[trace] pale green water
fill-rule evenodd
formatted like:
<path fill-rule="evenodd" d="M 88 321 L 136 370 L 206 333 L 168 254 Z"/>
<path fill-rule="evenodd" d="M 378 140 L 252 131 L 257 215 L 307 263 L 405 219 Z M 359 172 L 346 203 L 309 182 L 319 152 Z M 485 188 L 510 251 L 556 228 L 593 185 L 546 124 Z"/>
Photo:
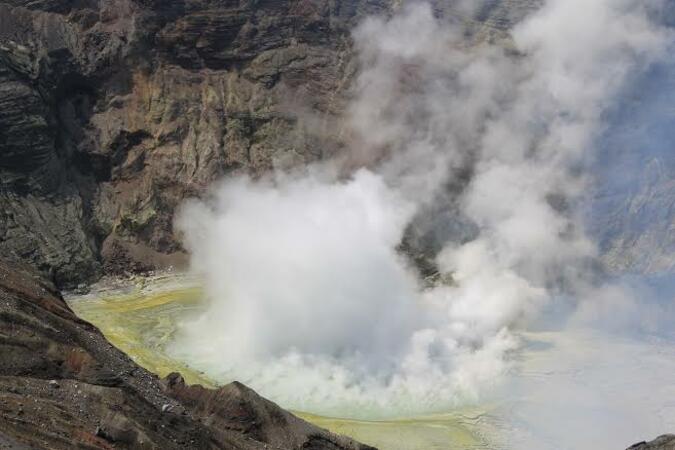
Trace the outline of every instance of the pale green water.
<path fill-rule="evenodd" d="M 573 450 L 590 447 L 605 450 L 624 448 L 631 444 L 675 429 L 675 405 L 671 400 L 675 394 L 675 340 L 659 338 L 637 339 L 590 331 L 520 333 L 527 342 L 517 356 L 517 374 L 505 387 L 506 396 L 495 405 L 451 411 L 440 415 L 388 421 L 368 421 L 323 417 L 296 411 L 302 417 L 321 426 L 386 450 L 460 450 L 464 449 Z M 213 386 L 233 380 L 213 380 L 169 355 L 166 350 L 177 331 L 179 322 L 203 311 L 202 295 L 196 280 L 181 275 L 172 274 L 134 281 L 101 283 L 91 294 L 67 298 L 74 311 L 99 327 L 111 342 L 127 353 L 141 365 L 161 376 L 173 371 L 180 371 L 189 382 Z"/>
<path fill-rule="evenodd" d="M 150 279 L 137 280 L 133 282 L 109 282 L 98 285 L 88 295 L 67 297 L 70 306 L 80 317 L 96 325 L 113 344 L 129 355 L 140 365 L 162 377 L 173 371 L 181 372 L 189 383 L 197 383 L 208 386 L 215 386 L 232 380 L 213 380 L 182 362 L 170 357 L 165 350 L 176 332 L 178 322 L 203 311 L 201 292 L 195 280 L 179 275 L 163 275 Z M 300 412 L 295 412 L 306 420 L 333 431 L 349 435 L 361 441 L 385 450 L 440 450 L 483 449 L 492 448 L 479 431 L 483 411 L 476 409 L 467 409 L 440 415 L 390 421 L 364 421 L 322 417 Z"/>

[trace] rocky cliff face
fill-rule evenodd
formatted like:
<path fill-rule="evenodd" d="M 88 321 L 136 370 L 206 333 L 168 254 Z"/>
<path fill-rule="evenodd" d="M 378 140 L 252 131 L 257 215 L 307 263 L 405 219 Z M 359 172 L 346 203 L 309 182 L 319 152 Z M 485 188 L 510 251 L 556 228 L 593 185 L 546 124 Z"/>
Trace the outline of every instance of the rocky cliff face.
<path fill-rule="evenodd" d="M 260 174 L 273 169 L 300 165 L 338 153 L 350 136 L 339 124 L 355 68 L 348 31 L 367 14 L 387 14 L 402 4 L 392 0 L 186 0 L 42 1 L 0 0 L 0 250 L 5 257 L 31 263 L 61 286 L 70 286 L 108 272 L 134 271 L 182 264 L 185 258 L 172 224 L 175 211 L 184 198 L 202 194 L 213 181 L 232 173 Z M 667 149 L 654 156 L 644 145 L 625 133 L 629 127 L 617 127 L 608 143 L 609 164 L 599 164 L 601 186 L 593 206 L 593 227 L 601 242 L 604 263 L 612 272 L 670 273 L 675 266 L 672 259 L 672 162 Z M 539 5 L 541 0 L 487 0 L 473 20 L 461 15 L 453 2 L 435 2 L 438 15 L 473 24 L 478 39 L 502 39 L 511 25 Z M 633 187 L 616 186 L 608 173 L 636 174 Z M 670 81 L 665 77 L 658 83 L 644 82 L 648 93 Z M 661 116 L 669 117 L 668 100 L 645 105 L 665 104 Z"/>
<path fill-rule="evenodd" d="M 0 1 L 0 211 L 0 251 L 18 259 L 30 261 L 63 286 L 96 276 L 103 270 L 133 270 L 180 263 L 180 248 L 172 229 L 173 212 L 182 199 L 202 193 L 213 180 L 232 172 L 260 173 L 274 167 L 307 163 L 339 148 L 339 140 L 323 127 L 320 118 L 338 113 L 353 66 L 349 54 L 348 31 L 360 15 L 385 9 L 379 2 L 355 1 L 147 1 L 117 0 L 106 2 L 77 1 Z M 312 110 L 311 121 L 299 112 Z"/>
<path fill-rule="evenodd" d="M 184 198 L 202 194 L 214 180 L 231 173 L 259 174 L 270 169 L 305 164 L 340 151 L 345 141 L 344 131 L 334 124 L 343 108 L 355 69 L 348 32 L 364 15 L 389 12 L 401 2 L 385 0 L 180 0 L 42 1 L 0 0 L 0 233 L 0 251 L 9 258 L 30 262 L 63 287 L 109 272 L 139 270 L 179 264 L 185 259 L 171 223 L 176 208 Z M 501 38 L 512 22 L 538 4 L 538 0 L 488 1 L 474 24 L 481 39 Z M 438 2 L 437 11 L 453 20 L 468 20 L 457 13 L 452 2 Z"/>

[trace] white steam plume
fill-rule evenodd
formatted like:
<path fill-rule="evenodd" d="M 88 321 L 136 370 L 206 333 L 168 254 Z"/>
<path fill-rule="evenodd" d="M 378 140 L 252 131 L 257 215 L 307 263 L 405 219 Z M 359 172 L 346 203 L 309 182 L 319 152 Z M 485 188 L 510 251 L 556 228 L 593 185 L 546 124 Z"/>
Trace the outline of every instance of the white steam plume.
<path fill-rule="evenodd" d="M 190 201 L 178 219 L 196 270 L 204 274 L 209 310 L 201 319 L 185 325 L 172 351 L 216 377 L 241 380 L 288 407 L 326 414 L 367 416 L 406 415 L 442 410 L 461 401 L 473 400 L 508 369 L 508 352 L 518 347 L 513 331 L 526 325 L 562 286 L 569 291 L 586 286 L 587 263 L 596 251 L 578 223 L 574 205 L 588 183 L 583 170 L 602 125 L 602 116 L 628 79 L 661 55 L 671 36 L 650 21 L 648 7 L 629 0 L 550 0 L 513 30 L 513 42 L 507 45 L 469 44 L 466 31 L 435 18 L 429 5 L 415 3 L 390 19 L 369 18 L 353 32 L 361 67 L 344 123 L 352 139 L 345 161 L 317 165 L 300 174 L 277 174 L 265 180 L 231 179 L 217 186 L 210 201 Z M 437 202 L 450 202 L 475 229 L 470 241 L 448 239 L 436 261 L 442 272 L 451 273 L 455 282 L 426 288 L 397 249 L 410 223 L 425 220 L 424 209 Z M 330 167 L 347 164 L 354 170 L 346 179 Z M 470 175 L 464 182 L 455 180 L 458 169 Z"/>

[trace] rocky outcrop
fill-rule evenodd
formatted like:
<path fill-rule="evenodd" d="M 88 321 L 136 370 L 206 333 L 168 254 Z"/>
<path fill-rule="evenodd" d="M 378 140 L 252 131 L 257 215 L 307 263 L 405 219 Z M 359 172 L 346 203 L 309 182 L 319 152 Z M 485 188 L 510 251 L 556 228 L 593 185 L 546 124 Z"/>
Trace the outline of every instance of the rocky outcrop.
<path fill-rule="evenodd" d="M 256 440 L 270 444 L 274 448 L 297 448 L 308 449 L 343 448 L 347 449 L 358 448 L 365 450 L 371 447 L 355 445 L 349 438 L 327 433 L 281 409 L 275 404 L 261 397 L 256 393 L 237 381 L 217 390 L 211 390 L 198 386 L 187 386 L 179 374 L 173 372 L 162 381 L 166 392 L 190 410 L 194 416 L 198 417 L 218 429 L 232 429 Z"/>
<path fill-rule="evenodd" d="M 663 435 L 650 442 L 641 442 L 633 445 L 626 450 L 671 450 L 675 449 L 675 435 L 670 434 L 668 435 Z"/>
<path fill-rule="evenodd" d="M 29 448 L 67 449 L 76 448 L 172 448 L 283 449 L 334 449 L 365 450 L 370 448 L 307 423 L 259 396 L 239 383 L 232 383 L 217 390 L 185 385 L 177 373 L 162 381 L 138 366 L 125 355 L 108 343 L 95 327 L 77 318 L 71 311 L 51 284 L 26 271 L 19 271 L 0 262 L 0 384 L 0 444 Z"/>

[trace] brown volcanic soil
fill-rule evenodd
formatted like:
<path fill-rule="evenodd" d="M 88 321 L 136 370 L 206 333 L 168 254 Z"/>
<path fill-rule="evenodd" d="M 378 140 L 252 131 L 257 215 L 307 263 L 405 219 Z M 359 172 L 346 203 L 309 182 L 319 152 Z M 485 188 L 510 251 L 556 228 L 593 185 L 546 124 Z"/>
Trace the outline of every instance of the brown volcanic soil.
<path fill-rule="evenodd" d="M 290 414 L 239 383 L 233 383 L 216 390 L 186 385 L 177 373 L 162 380 L 138 366 L 125 355 L 107 342 L 96 328 L 75 316 L 52 285 L 27 271 L 0 263 L 0 419 L 0 448 L 40 448 L 61 449 L 84 448 L 235 449 L 365 449 L 370 448 L 312 425 Z"/>

